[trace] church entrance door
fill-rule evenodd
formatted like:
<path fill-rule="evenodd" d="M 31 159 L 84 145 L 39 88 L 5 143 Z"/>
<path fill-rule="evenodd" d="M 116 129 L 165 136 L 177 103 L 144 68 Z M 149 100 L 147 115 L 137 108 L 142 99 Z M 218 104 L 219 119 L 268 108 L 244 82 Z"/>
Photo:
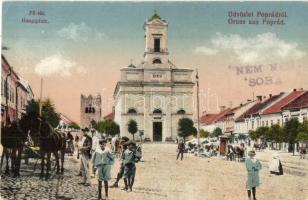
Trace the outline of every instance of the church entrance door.
<path fill-rule="evenodd" d="M 162 140 L 162 122 L 153 122 L 153 141 L 157 141 L 161 142 Z"/>

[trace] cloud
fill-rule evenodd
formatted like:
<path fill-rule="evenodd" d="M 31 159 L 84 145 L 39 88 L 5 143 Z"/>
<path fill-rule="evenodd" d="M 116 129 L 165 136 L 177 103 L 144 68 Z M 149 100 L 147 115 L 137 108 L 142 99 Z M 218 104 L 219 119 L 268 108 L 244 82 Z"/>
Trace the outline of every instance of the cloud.
<path fill-rule="evenodd" d="M 216 33 L 215 37 L 211 39 L 211 47 L 201 46 L 195 48 L 195 52 L 205 55 L 214 55 L 218 53 L 218 52 L 227 51 L 231 52 L 235 55 L 237 60 L 243 63 L 252 63 L 268 61 L 287 60 L 293 60 L 300 59 L 307 54 L 299 49 L 298 48 L 298 44 L 294 42 L 288 42 L 278 38 L 276 33 L 267 33 L 259 34 L 254 37 L 244 38 L 237 34 L 225 35 L 220 33 Z"/>
<path fill-rule="evenodd" d="M 205 46 L 199 46 L 201 47 L 197 47 L 195 50 L 195 53 L 197 53 L 205 55 L 216 55 L 218 52 L 218 50 L 209 48 Z"/>
<path fill-rule="evenodd" d="M 42 76 L 58 75 L 63 76 L 71 76 L 72 71 L 74 71 L 74 70 L 78 73 L 83 73 L 86 71 L 85 70 L 82 66 L 78 66 L 75 62 L 65 59 L 62 55 L 56 54 L 51 56 L 50 56 L 43 59 L 36 65 L 34 71 L 38 74 Z"/>
<path fill-rule="evenodd" d="M 70 24 L 66 27 L 64 27 L 58 31 L 57 32 L 57 33 L 59 36 L 68 40 L 79 41 L 85 42 L 86 41 L 90 38 L 98 39 L 99 40 L 103 40 L 107 38 L 107 36 L 103 33 L 102 33 L 97 30 L 93 29 L 88 26 L 83 22 L 79 24 L 72 23 Z"/>

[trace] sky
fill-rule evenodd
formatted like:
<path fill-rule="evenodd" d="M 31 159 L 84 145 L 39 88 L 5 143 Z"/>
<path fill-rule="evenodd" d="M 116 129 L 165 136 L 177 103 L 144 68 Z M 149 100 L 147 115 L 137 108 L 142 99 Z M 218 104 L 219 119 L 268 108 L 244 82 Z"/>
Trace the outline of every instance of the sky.
<path fill-rule="evenodd" d="M 4 2 L 2 6 L 2 45 L 9 48 L 1 52 L 20 76 L 29 81 L 37 99 L 40 91 L 40 80 L 43 76 L 43 98 L 50 98 L 59 112 L 63 113 L 75 121 L 79 123 L 80 107 L 80 94 L 101 94 L 103 116 L 111 112 L 113 101 L 113 93 L 116 83 L 120 78 L 120 69 L 127 66 L 131 63 L 137 65 L 142 61 L 145 45 L 143 23 L 156 12 L 168 22 L 168 47 L 170 54 L 169 59 L 179 68 L 199 69 L 200 84 L 201 110 L 213 113 L 218 112 L 220 106 L 235 106 L 259 95 L 266 96 L 295 88 L 303 88 L 308 89 L 308 61 L 308 3 L 304 2 L 138 2 Z M 268 17 L 263 25 L 264 16 L 257 16 L 258 12 L 262 13 L 277 12 L 285 12 L 288 17 Z M 253 12 L 253 17 L 230 17 L 228 12 L 247 12 Z M 283 20 L 283 25 L 268 25 L 268 21 Z M 48 23 L 24 23 L 24 20 L 34 20 L 40 19 Z M 245 20 L 245 24 L 233 24 L 236 21 Z M 258 20 L 259 24 L 248 24 L 249 20 L 254 21 Z"/>

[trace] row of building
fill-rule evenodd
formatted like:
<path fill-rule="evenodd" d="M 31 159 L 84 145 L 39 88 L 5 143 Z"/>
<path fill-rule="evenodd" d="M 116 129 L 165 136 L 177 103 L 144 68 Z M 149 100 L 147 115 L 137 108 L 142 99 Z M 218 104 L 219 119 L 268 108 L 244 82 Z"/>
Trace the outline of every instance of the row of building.
<path fill-rule="evenodd" d="M 8 120 L 13 121 L 21 117 L 25 112 L 25 107 L 28 101 L 34 98 L 33 92 L 28 82 L 19 76 L 7 60 L 4 55 L 1 55 L 1 67 L 2 65 L 1 74 L 1 122 L 2 126 L 6 124 Z"/>
<path fill-rule="evenodd" d="M 250 130 L 254 130 L 259 127 L 263 127 L 265 126 L 270 127 L 275 124 L 279 124 L 281 126 L 291 118 L 297 118 L 301 122 L 308 118 L 308 91 L 301 88 L 302 89 L 294 89 L 289 92 L 283 92 L 274 95 L 270 94 L 267 96 L 257 96 L 257 100 L 250 100 L 234 108 L 227 108 L 222 106 L 220 112 L 215 114 L 206 113 L 200 118 L 201 128 L 211 133 L 215 128 L 219 127 L 226 136 L 232 134 L 236 135 L 241 134 L 247 135 Z"/>

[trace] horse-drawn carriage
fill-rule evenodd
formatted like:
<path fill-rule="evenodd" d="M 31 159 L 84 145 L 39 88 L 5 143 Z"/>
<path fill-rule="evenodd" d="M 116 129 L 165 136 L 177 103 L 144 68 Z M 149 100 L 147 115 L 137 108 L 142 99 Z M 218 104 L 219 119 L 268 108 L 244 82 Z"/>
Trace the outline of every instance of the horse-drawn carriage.
<path fill-rule="evenodd" d="M 22 116 L 20 120 L 10 123 L 6 126 L 1 128 L 1 143 L 3 147 L 3 153 L 1 157 L 1 170 L 3 162 L 5 156 L 6 160 L 6 168 L 5 172 L 9 174 L 9 159 L 11 159 L 11 168 L 14 176 L 19 176 L 21 161 L 22 157 L 29 158 L 41 158 L 41 177 L 45 176 L 44 175 L 44 168 L 47 167 L 46 176 L 46 180 L 49 176 L 49 173 L 51 165 L 50 160 L 52 152 L 55 155 L 57 171 L 57 173 L 60 173 L 60 165 L 59 158 L 61 158 L 61 172 L 63 173 L 64 169 L 63 166 L 64 162 L 65 144 L 66 143 L 64 134 L 54 129 L 46 120 L 42 119 L 36 114 Z M 29 142 L 29 138 L 32 133 L 32 138 L 35 138 L 33 143 Z M 45 165 L 45 155 L 47 155 L 47 161 Z M 60 157 L 58 152 L 58 151 L 60 151 Z"/>

